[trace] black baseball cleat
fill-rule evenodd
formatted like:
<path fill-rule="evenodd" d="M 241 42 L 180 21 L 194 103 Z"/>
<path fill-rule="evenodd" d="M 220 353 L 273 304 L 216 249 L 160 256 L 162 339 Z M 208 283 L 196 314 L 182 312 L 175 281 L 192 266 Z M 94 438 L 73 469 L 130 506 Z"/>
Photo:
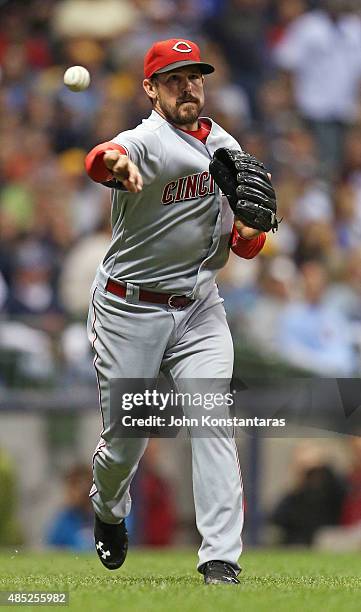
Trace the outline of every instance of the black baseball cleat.
<path fill-rule="evenodd" d="M 237 577 L 239 570 L 235 570 L 233 566 L 226 562 L 215 560 L 213 560 L 208 562 L 201 566 L 200 570 L 204 575 L 204 581 L 206 585 L 213 584 L 241 584 Z"/>
<path fill-rule="evenodd" d="M 111 570 L 118 569 L 124 562 L 127 554 L 128 546 L 128 535 L 124 520 L 119 524 L 108 524 L 101 521 L 97 515 L 95 515 L 94 534 L 96 551 L 101 562 L 107 569 Z"/>

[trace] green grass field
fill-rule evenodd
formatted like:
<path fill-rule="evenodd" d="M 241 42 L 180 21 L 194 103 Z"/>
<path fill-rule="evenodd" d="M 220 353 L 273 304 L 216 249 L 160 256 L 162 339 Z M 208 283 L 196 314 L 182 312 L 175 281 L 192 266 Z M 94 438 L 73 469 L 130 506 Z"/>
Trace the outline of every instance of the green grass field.
<path fill-rule="evenodd" d="M 194 571 L 196 556 L 188 551 L 156 552 L 154 551 L 130 551 L 125 565 L 119 570 L 111 572 L 102 567 L 94 555 L 47 553 L 1 553 L 0 590 L 33 590 L 46 591 L 67 589 L 70 595 L 70 606 L 66 608 L 73 611 L 116 610 L 127 612 L 189 612 L 228 612 L 239 610 L 246 612 L 280 611 L 295 612 L 336 612 L 361 611 L 361 554 L 342 554 L 337 555 L 308 552 L 266 551 L 251 551 L 244 554 L 241 586 L 221 585 L 206 587 L 200 574 Z M 26 609 L 58 610 L 60 606 L 26 606 Z M 0 607 L 5 610 L 11 607 Z"/>

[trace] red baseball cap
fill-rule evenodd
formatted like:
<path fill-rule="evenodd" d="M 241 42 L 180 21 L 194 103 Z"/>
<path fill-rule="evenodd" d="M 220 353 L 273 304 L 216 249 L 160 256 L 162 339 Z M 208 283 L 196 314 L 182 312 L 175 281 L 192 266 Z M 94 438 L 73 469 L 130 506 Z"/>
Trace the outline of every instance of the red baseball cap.
<path fill-rule="evenodd" d="M 145 78 L 149 78 L 156 73 L 163 73 L 171 70 L 189 65 L 195 64 L 199 66 L 203 74 L 210 74 L 215 70 L 212 65 L 202 62 L 200 58 L 200 51 L 198 45 L 189 40 L 181 39 L 168 39 L 170 40 L 159 41 L 153 44 L 146 54 L 144 60 L 144 74 Z"/>

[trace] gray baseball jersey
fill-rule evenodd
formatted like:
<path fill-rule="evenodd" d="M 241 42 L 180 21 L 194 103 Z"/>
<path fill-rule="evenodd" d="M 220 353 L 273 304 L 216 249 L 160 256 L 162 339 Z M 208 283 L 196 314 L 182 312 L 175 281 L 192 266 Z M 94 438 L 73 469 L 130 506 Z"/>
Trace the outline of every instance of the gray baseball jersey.
<path fill-rule="evenodd" d="M 228 392 L 233 366 L 233 346 L 222 301 L 215 284 L 216 273 L 228 260 L 230 236 L 233 224 L 233 213 L 209 175 L 209 160 L 218 147 L 240 148 L 237 142 L 213 121 L 205 144 L 190 135 L 174 127 L 153 110 L 151 116 L 134 129 L 119 134 L 112 142 L 126 148 L 130 159 L 136 163 L 144 180 L 143 190 L 136 194 L 118 190 L 112 191 L 112 241 L 95 279 L 88 319 L 88 332 L 94 351 L 103 421 L 101 439 L 94 456 L 94 484 L 90 495 L 97 515 L 106 523 L 120 523 L 130 512 L 129 487 L 147 443 L 147 438 L 120 438 L 113 435 L 111 417 L 120 409 L 119 398 L 111 392 L 111 381 L 128 378 L 153 379 L 162 370 L 181 392 L 188 392 L 191 379 L 220 379 L 224 395 Z M 215 431 L 213 426 L 206 437 L 192 437 L 193 471 L 193 485 L 197 525 L 203 542 L 199 552 L 199 566 L 213 559 L 229 562 L 237 569 L 242 546 L 241 535 L 243 520 L 243 493 L 235 443 L 229 428 Z M 134 287 L 141 287 L 160 292 L 186 294 L 194 298 L 190 305 L 178 311 L 168 306 L 139 301 Z M 106 286 L 109 277 L 127 284 L 127 298 L 123 299 L 107 291 Z M 189 407 L 187 417 L 197 414 L 197 406 Z"/>
<path fill-rule="evenodd" d="M 112 219 L 113 235 L 111 244 L 99 271 L 102 278 L 109 276 L 155 290 L 201 297 L 210 291 L 217 273 L 227 262 L 229 251 L 229 241 L 233 223 L 233 214 L 226 199 L 222 197 L 209 172 L 209 160 L 218 147 L 240 148 L 236 140 L 214 122 L 205 145 L 194 137 L 172 126 L 154 110 L 151 115 L 134 129 L 119 134 L 113 141 L 126 149 L 131 160 L 139 167 L 144 183 L 143 189 L 138 195 L 114 189 L 112 200 Z"/>

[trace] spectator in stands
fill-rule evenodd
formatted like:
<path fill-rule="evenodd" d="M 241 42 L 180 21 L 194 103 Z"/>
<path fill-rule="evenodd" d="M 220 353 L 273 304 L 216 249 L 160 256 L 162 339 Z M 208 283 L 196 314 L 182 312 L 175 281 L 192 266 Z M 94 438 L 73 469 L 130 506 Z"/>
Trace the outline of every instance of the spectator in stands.
<path fill-rule="evenodd" d="M 328 287 L 326 298 L 329 305 L 336 309 L 341 313 L 350 321 L 355 324 L 353 336 L 356 340 L 359 335 L 359 343 L 361 343 L 361 332 L 360 328 L 361 320 L 361 246 L 353 249 L 348 252 L 347 260 L 343 262 L 337 280 Z"/>
<path fill-rule="evenodd" d="M 340 254 L 338 247 L 335 229 L 332 223 L 332 219 L 324 219 L 320 218 L 306 222 L 299 228 L 298 241 L 293 255 L 296 264 L 301 266 L 305 263 L 311 260 L 317 260 L 324 263 L 331 270 L 335 264 L 337 265 Z M 305 200 L 305 217 L 312 207 L 308 207 Z M 321 216 L 326 210 L 318 212 Z M 312 205 L 312 197 L 309 202 Z"/>
<path fill-rule="evenodd" d="M 326 267 L 318 261 L 309 261 L 301 266 L 301 287 L 304 295 L 297 301 L 286 306 L 281 313 L 279 320 L 279 350 L 281 355 L 295 366 L 304 367 L 322 376 L 351 376 L 356 373 L 357 363 L 356 356 L 350 335 L 350 328 L 347 319 L 338 311 L 326 304 L 325 300 L 328 278 Z"/>
<path fill-rule="evenodd" d="M 311 545 L 315 535 L 320 528 L 329 525 L 337 525 L 340 520 L 342 505 L 344 498 L 344 485 L 342 480 L 335 472 L 323 455 L 321 450 L 314 442 L 303 442 L 295 449 L 293 463 L 291 467 L 293 484 L 289 492 L 284 495 L 276 505 L 269 517 L 270 522 L 281 529 L 281 542 L 286 545 Z"/>
<path fill-rule="evenodd" d="M 304 0 L 276 0 L 275 7 L 275 16 L 274 21 L 268 29 L 268 37 L 269 45 L 272 47 L 280 42 L 283 38 L 287 29 L 291 24 L 294 21 L 302 15 L 306 10 L 307 2 Z"/>
<path fill-rule="evenodd" d="M 73 317 L 85 319 L 88 308 L 89 293 L 94 279 L 94 274 L 98 264 L 97 262 L 102 259 L 109 243 L 110 236 L 109 211 L 109 203 L 107 200 L 103 209 L 103 216 L 94 228 L 92 232 L 82 236 L 64 258 L 61 274 L 59 280 L 59 287 L 61 300 L 68 314 L 72 315 Z M 102 210 L 99 202 L 98 211 Z"/>
<path fill-rule="evenodd" d="M 249 336 L 256 347 L 269 354 L 277 354 L 279 342 L 278 335 L 280 313 L 289 302 L 295 294 L 295 289 L 298 278 L 296 267 L 291 259 L 284 256 L 278 256 L 265 262 L 260 271 L 257 284 L 259 288 L 259 293 L 255 302 L 251 308 L 245 313 L 246 325 Z"/>
<path fill-rule="evenodd" d="M 26 242 L 23 242 L 17 251 L 13 274 L 8 299 L 6 305 L 6 309 L 9 314 L 18 316 L 54 313 L 61 313 L 61 309 L 52 285 L 52 267 L 51 254 L 44 244 L 34 240 L 30 239 Z"/>
<path fill-rule="evenodd" d="M 266 0 L 229 0 L 220 4 L 218 13 L 206 22 L 207 30 L 216 41 L 221 45 L 227 61 L 230 66 L 233 79 L 244 88 L 248 95 L 254 115 L 258 116 L 261 111 L 257 106 L 257 90 L 266 74 L 268 58 L 265 47 L 266 39 Z"/>
<path fill-rule="evenodd" d="M 330 179 L 338 175 L 343 153 L 343 146 L 346 127 L 354 120 L 361 81 L 361 22 L 359 17 L 351 12 L 354 5 L 348 0 L 323 0 L 321 10 L 307 12 L 291 23 L 284 36 L 276 47 L 274 57 L 277 66 L 289 72 L 293 76 L 295 100 L 299 111 L 308 123 L 318 140 L 320 161 L 324 164 L 325 175 Z"/>
<path fill-rule="evenodd" d="M 149 442 L 134 483 L 132 516 L 134 520 L 134 539 L 136 543 L 142 546 L 160 547 L 169 546 L 174 543 L 176 524 L 176 510 L 173 490 L 171 485 L 162 473 L 161 464 L 159 457 L 159 441 L 153 437 Z"/>
<path fill-rule="evenodd" d="M 46 538 L 46 542 L 49 546 L 77 550 L 90 550 L 94 547 L 93 534 L 93 515 L 89 498 L 89 492 L 92 480 L 92 476 L 91 471 L 88 466 L 78 465 L 74 465 L 65 475 L 65 492 L 63 508 L 57 513 L 50 524 Z"/>
<path fill-rule="evenodd" d="M 343 179 L 336 194 L 337 198 L 336 204 L 337 222 L 337 227 L 340 244 L 343 248 L 350 249 L 359 245 L 361 240 L 361 128 L 355 126 L 354 130 L 350 130 L 346 138 L 343 168 Z"/>
<path fill-rule="evenodd" d="M 351 463 L 349 471 L 346 475 L 345 494 L 341 508 L 340 523 L 338 527 L 330 527 L 321 529 L 316 535 L 314 541 L 316 547 L 322 550 L 337 552 L 355 551 L 359 553 L 361 549 L 361 437 L 351 437 L 348 442 L 348 446 L 351 454 Z"/>

